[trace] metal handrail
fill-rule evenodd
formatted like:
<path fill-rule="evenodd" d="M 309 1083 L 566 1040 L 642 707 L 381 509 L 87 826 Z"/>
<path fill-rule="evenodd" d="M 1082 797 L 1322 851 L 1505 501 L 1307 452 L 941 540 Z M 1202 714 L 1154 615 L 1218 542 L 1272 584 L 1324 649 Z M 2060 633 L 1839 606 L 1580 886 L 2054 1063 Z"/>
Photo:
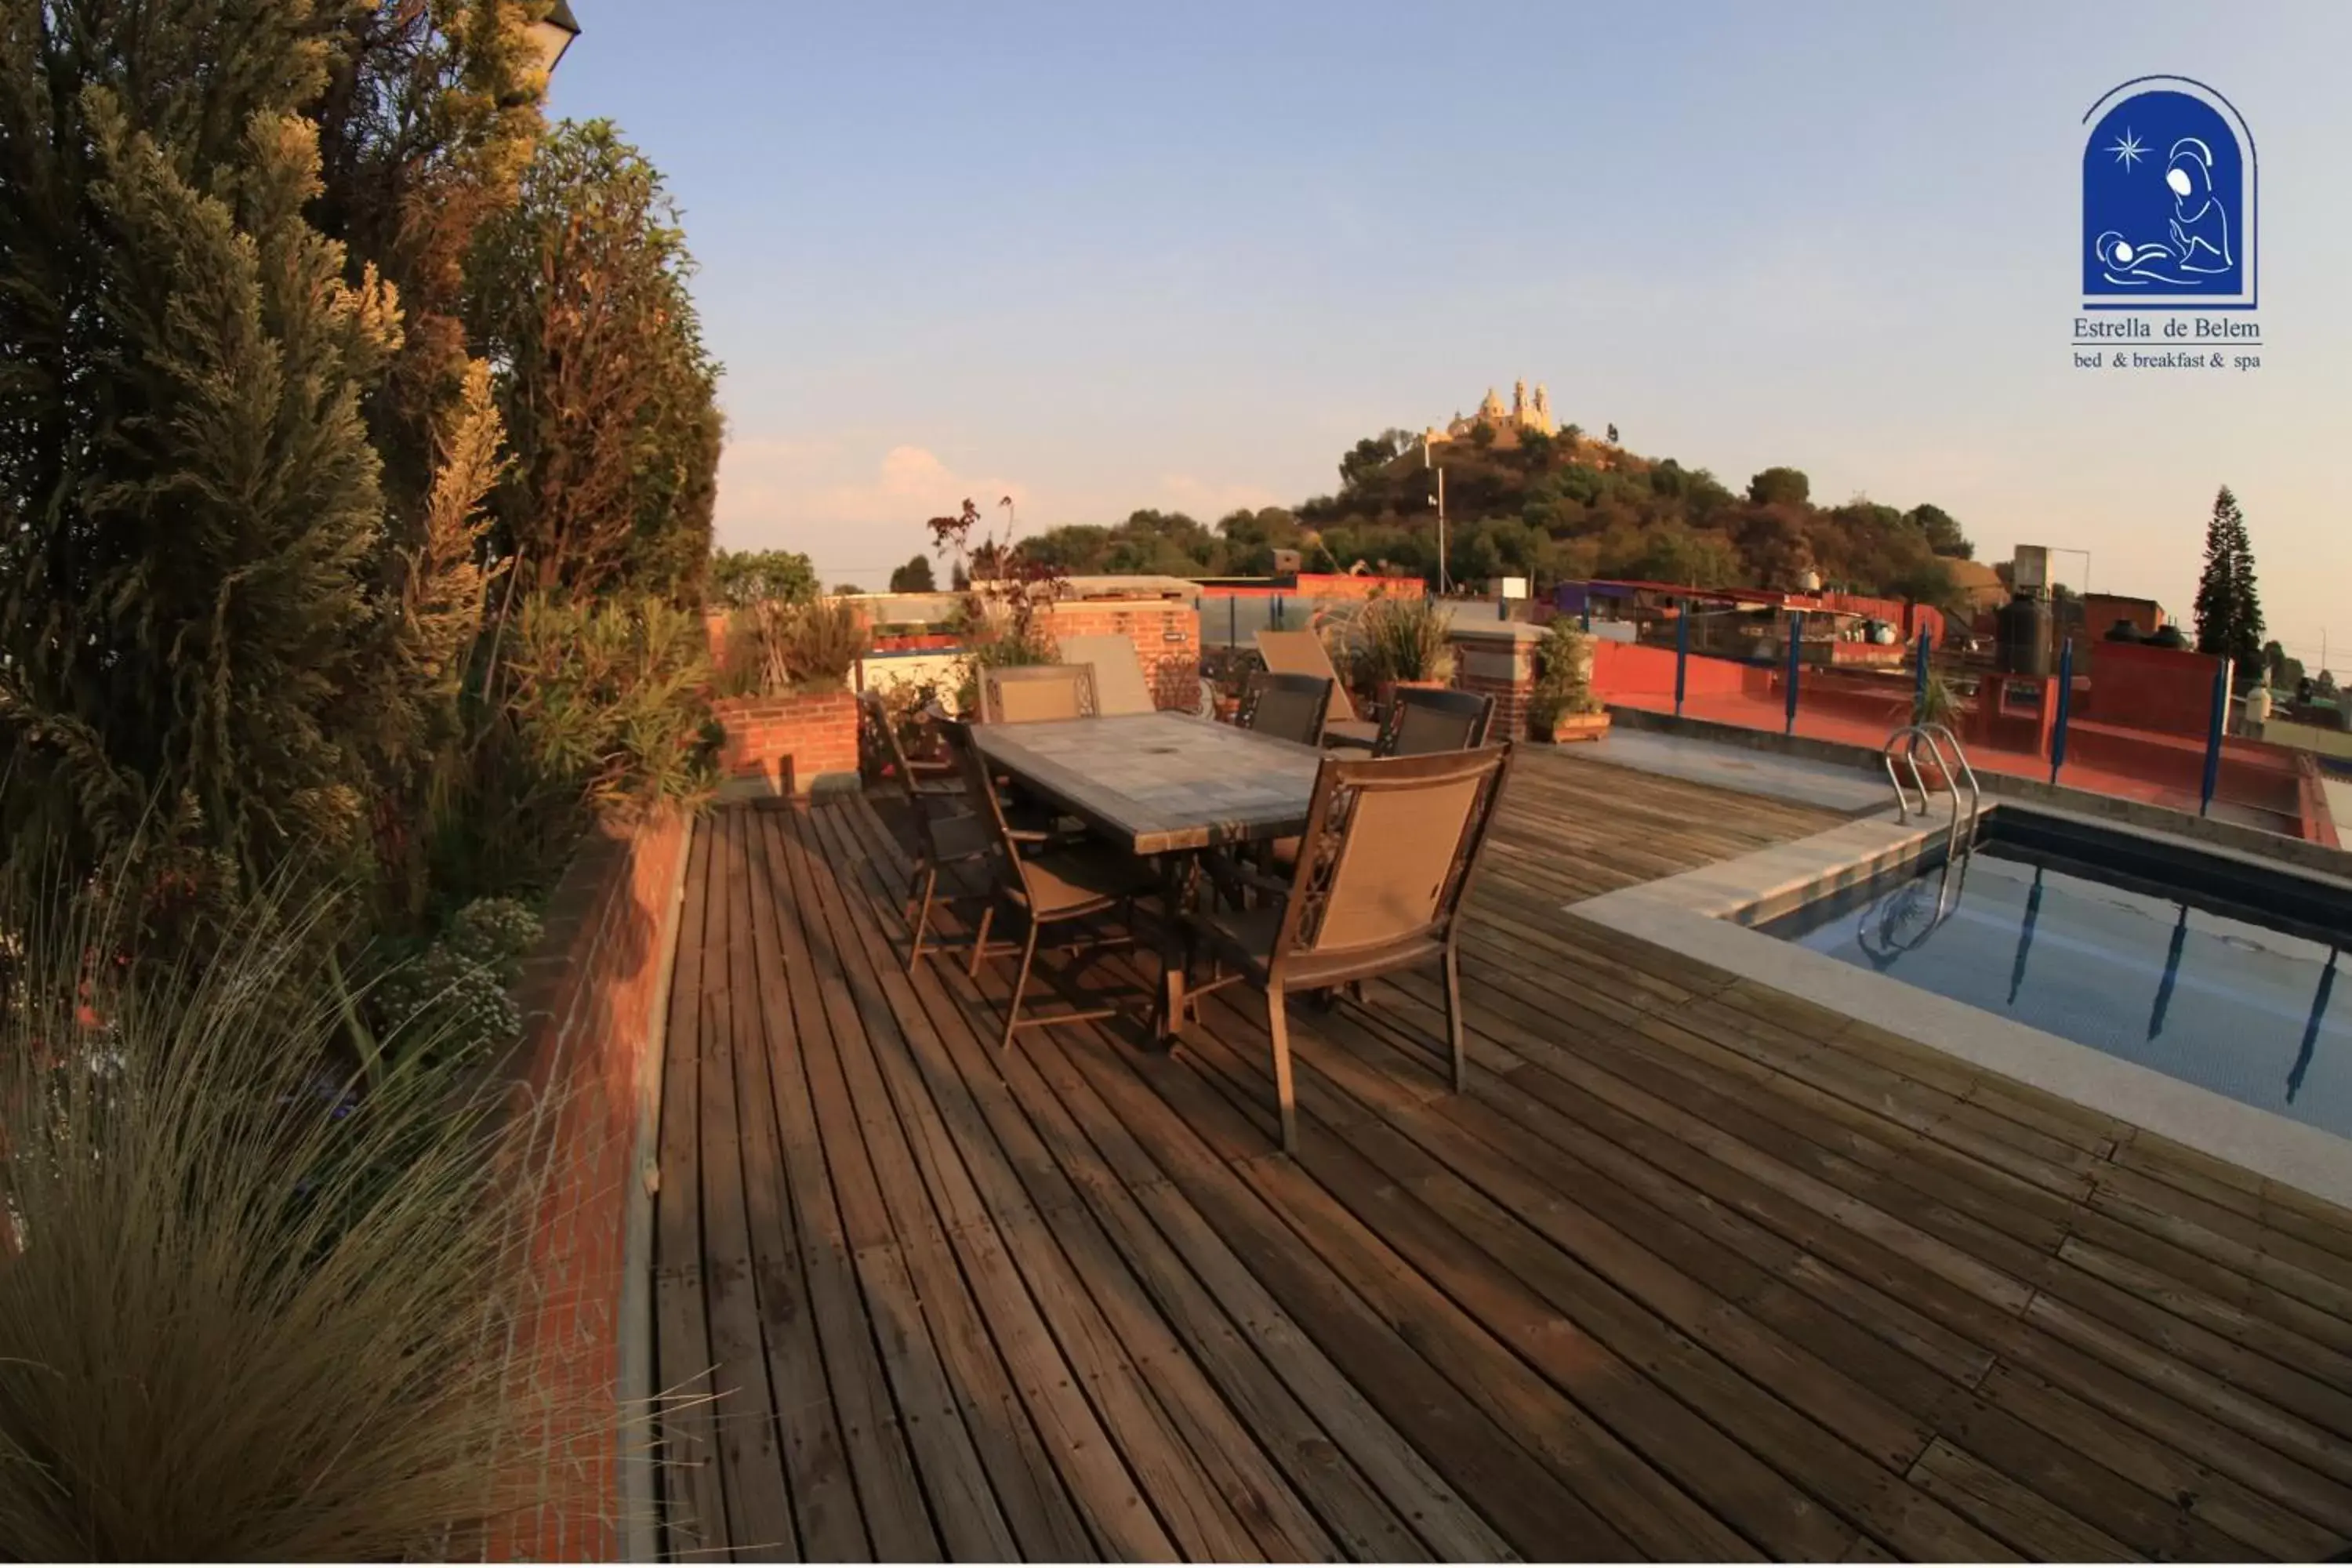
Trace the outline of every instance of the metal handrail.
<path fill-rule="evenodd" d="M 1972 847 L 1974 826 L 1980 808 L 1981 789 L 1961 742 L 1948 726 L 1938 723 L 1912 723 L 1895 729 L 1882 748 L 1882 761 L 1898 800 L 1898 821 L 1907 821 L 1912 812 L 1911 801 L 1895 769 L 1896 745 L 1903 744 L 1902 757 L 1919 793 L 1918 814 L 1924 817 L 1930 812 L 1930 794 L 1918 769 L 1916 752 L 1924 741 L 1949 787 L 1952 798 L 1947 849 L 1947 868 L 1952 859 Z M 1961 837 L 1962 810 L 1961 789 L 1964 783 L 1968 796 L 1965 818 L 1971 831 L 1966 844 Z M 1942 742 L 1949 741 L 1952 753 L 1948 757 Z"/>

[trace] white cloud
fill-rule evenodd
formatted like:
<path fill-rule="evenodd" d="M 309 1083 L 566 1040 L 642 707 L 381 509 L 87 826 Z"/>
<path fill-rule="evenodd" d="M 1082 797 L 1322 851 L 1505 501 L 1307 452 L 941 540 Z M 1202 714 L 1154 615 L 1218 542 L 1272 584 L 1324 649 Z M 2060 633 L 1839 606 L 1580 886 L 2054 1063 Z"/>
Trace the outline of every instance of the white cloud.
<path fill-rule="evenodd" d="M 997 499 L 1009 495 L 1024 510 L 1029 505 L 1029 487 L 1004 476 L 962 474 L 928 448 L 905 443 L 877 450 L 878 444 L 830 437 L 794 439 L 754 437 L 730 441 L 721 455 L 715 525 L 719 543 L 731 549 L 784 548 L 806 552 L 826 580 L 862 579 L 897 564 L 931 542 L 922 524 L 930 517 L 954 513 L 968 497 L 994 522 Z"/>
<path fill-rule="evenodd" d="M 1282 496 L 1263 486 L 1173 472 L 1078 491 L 1042 489 L 1000 473 L 966 473 L 927 447 L 860 437 L 820 436 L 803 438 L 747 437 L 730 441 L 722 453 L 716 510 L 717 542 L 730 549 L 790 549 L 808 553 L 824 580 L 880 583 L 887 571 L 933 544 L 925 521 L 955 512 L 968 497 L 981 509 L 990 531 L 1001 527 L 1000 497 L 1013 498 L 1023 535 L 1070 522 L 1114 523 L 1139 508 L 1181 510 L 1209 523 L 1236 510 L 1287 504 Z"/>
<path fill-rule="evenodd" d="M 1159 479 L 1160 498 L 1150 502 L 1137 502 L 1137 506 L 1150 504 L 1163 510 L 1180 510 L 1207 524 L 1240 509 L 1255 510 L 1288 504 L 1265 487 L 1247 484 L 1217 484 L 1189 474 L 1163 474 Z"/>

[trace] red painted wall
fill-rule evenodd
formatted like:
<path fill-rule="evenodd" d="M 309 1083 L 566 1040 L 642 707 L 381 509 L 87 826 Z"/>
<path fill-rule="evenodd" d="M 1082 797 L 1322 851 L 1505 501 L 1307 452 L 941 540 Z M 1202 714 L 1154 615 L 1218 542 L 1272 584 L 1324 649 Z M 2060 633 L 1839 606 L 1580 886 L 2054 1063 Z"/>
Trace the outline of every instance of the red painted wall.
<path fill-rule="evenodd" d="M 1675 649 L 1622 643 L 1597 638 L 1591 680 L 1595 694 L 1604 700 L 1616 697 L 1672 695 L 1675 691 Z M 1747 689 L 1763 693 L 1765 674 L 1732 660 L 1691 656 L 1685 685 L 1685 696 L 1738 694 Z"/>
<path fill-rule="evenodd" d="M 2075 716 L 2102 723 L 2202 738 L 2209 732 L 2217 658 L 2190 651 L 2104 641 L 2095 645 L 2088 691 Z"/>

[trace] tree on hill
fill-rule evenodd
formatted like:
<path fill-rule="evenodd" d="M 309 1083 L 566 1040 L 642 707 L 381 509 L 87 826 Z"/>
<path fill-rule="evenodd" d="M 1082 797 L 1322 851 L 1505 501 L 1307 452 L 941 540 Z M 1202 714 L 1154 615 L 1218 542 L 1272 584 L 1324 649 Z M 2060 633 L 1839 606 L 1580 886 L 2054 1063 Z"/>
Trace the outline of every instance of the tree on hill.
<path fill-rule="evenodd" d="M 1748 489 L 1748 499 L 1753 505 L 1803 507 L 1810 502 L 1810 480 L 1801 470 L 1786 467 L 1772 467 L 1752 476 Z"/>
<path fill-rule="evenodd" d="M 1339 468 L 1343 489 L 1354 489 L 1382 472 L 1390 465 L 1413 447 L 1416 439 L 1410 433 L 1397 428 L 1391 428 L 1378 436 L 1360 440 L 1341 458 Z"/>
<path fill-rule="evenodd" d="M 888 580 L 888 590 L 895 594 L 929 594 L 937 590 L 931 561 L 928 555 L 919 552 L 904 564 L 893 570 Z"/>
<path fill-rule="evenodd" d="M 2207 530 L 2203 566 L 2193 608 L 2198 652 L 2235 660 L 2237 681 L 2242 687 L 2259 678 L 2264 629 L 2249 536 L 2240 508 L 2231 489 L 2225 485 L 2218 492 Z"/>
<path fill-rule="evenodd" d="M 1939 507 L 1923 502 L 1906 515 L 1906 521 L 1920 530 L 1935 554 L 1963 559 L 1973 559 L 1973 546 L 1955 520 Z"/>

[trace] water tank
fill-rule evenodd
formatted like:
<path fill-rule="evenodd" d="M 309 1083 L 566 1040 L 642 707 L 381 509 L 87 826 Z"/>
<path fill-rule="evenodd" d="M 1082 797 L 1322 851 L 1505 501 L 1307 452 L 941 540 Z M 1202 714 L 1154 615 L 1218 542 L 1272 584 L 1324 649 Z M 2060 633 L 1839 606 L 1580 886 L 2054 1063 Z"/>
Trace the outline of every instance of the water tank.
<path fill-rule="evenodd" d="M 2168 624 L 2158 628 L 2152 636 L 2146 639 L 2149 646 L 2185 650 L 2189 646 L 2187 638 L 2176 625 Z"/>
<path fill-rule="evenodd" d="M 2053 610 L 2048 601 L 2020 594 L 1998 612 L 1996 637 L 1996 667 L 2002 673 L 2047 677 L 2052 672 Z"/>
<path fill-rule="evenodd" d="M 2118 617 L 2103 637 L 2107 642 L 2139 643 L 2144 640 L 2135 623 L 2127 618 Z"/>

